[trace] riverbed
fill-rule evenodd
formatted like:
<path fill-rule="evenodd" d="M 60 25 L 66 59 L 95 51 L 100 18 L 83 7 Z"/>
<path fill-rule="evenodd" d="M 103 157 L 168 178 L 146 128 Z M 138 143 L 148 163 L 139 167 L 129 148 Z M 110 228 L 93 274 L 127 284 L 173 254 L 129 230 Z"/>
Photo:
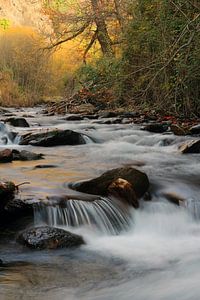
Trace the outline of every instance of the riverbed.
<path fill-rule="evenodd" d="M 46 251 L 35 251 L 26 249 L 15 242 L 15 230 L 3 233 L 0 242 L 0 258 L 5 262 L 5 266 L 0 269 L 0 300 L 28 299 L 39 300 L 72 300 L 85 299 L 112 300 L 116 299 L 125 300 L 180 300 L 198 300 L 200 291 L 199 281 L 200 271 L 200 212 L 199 208 L 200 182 L 200 163 L 199 154 L 182 155 L 178 149 L 179 144 L 191 138 L 188 137 L 178 137 L 169 132 L 164 134 L 152 133 L 140 129 L 141 125 L 129 124 L 100 124 L 95 120 L 67 121 L 61 116 L 44 116 L 40 107 L 39 108 L 13 110 L 9 111 L 18 116 L 26 115 L 26 119 L 31 126 L 30 128 L 15 128 L 7 126 L 9 132 L 14 130 L 20 133 L 35 130 L 55 128 L 70 129 L 84 134 L 88 137 L 86 144 L 75 146 L 39 147 L 29 146 L 19 146 L 16 139 L 15 144 L 6 145 L 7 148 L 24 149 L 45 155 L 45 159 L 40 161 L 20 162 L 18 161 L 6 164 L 0 164 L 0 171 L 1 179 L 12 180 L 17 183 L 28 181 L 32 184 L 20 187 L 20 196 L 29 199 L 40 200 L 52 195 L 73 194 L 67 185 L 71 182 L 93 178 L 112 168 L 128 166 L 134 167 L 144 172 L 148 175 L 151 185 L 152 201 L 142 202 L 140 210 L 130 209 L 131 221 L 129 226 L 116 235 L 92 226 L 81 226 L 74 228 L 63 227 L 85 237 L 86 244 L 75 250 L 66 249 Z M 165 194 L 175 194 L 178 198 L 183 199 L 185 204 L 179 207 L 166 200 Z M 42 220 L 38 216 L 34 220 L 24 219 L 24 226 L 28 224 L 34 226 Z M 36 165 L 50 165 L 50 168 L 36 168 Z M 0 148 L 6 147 L 1 143 Z"/>

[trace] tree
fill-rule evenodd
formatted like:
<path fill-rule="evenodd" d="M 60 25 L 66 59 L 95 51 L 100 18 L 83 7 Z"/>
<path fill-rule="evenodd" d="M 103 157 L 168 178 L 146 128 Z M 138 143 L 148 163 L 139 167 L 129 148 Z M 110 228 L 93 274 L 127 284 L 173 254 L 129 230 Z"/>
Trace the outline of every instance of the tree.
<path fill-rule="evenodd" d="M 80 0 L 70 2 L 63 0 L 47 0 L 45 3 L 45 13 L 48 14 L 51 19 L 54 29 L 55 34 L 51 41 L 50 49 L 73 39 L 78 38 L 82 39 L 85 45 L 83 53 L 83 59 L 85 62 L 88 52 L 97 42 L 100 47 L 103 56 L 110 57 L 114 57 L 114 52 L 113 45 L 116 44 L 115 37 L 120 34 L 122 26 L 122 18 L 120 12 L 120 0 L 114 0 L 109 1 L 103 0 Z M 116 26 L 119 28 L 118 32 L 114 35 L 111 26 Z M 121 25 L 117 26 L 117 22 Z"/>

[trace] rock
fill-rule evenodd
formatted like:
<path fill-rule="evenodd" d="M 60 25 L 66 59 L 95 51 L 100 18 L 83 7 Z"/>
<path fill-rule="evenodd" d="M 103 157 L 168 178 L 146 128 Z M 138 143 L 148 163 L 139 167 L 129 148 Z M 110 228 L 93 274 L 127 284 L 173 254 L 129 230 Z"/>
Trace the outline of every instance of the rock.
<path fill-rule="evenodd" d="M 140 207 L 139 206 L 139 203 L 133 187 L 130 182 L 121 178 L 119 178 L 115 180 L 108 186 L 108 193 L 112 196 L 117 197 L 115 198 L 119 199 L 124 202 L 124 201 L 131 205 L 132 205 L 136 208 Z"/>
<path fill-rule="evenodd" d="M 19 151 L 15 149 L 11 150 L 12 149 L 5 149 L 2 151 L 0 151 L 0 163 L 6 163 L 19 160 L 21 161 L 25 161 L 38 160 L 43 159 L 44 154 L 38 154 L 31 152 L 25 150 Z"/>
<path fill-rule="evenodd" d="M 28 203 L 27 203 L 19 198 L 13 198 L 8 201 L 4 207 L 4 213 L 7 217 L 5 218 L 15 219 L 19 217 L 31 215 L 33 214 L 33 205 Z"/>
<path fill-rule="evenodd" d="M 57 168 L 57 165 L 52 165 L 48 164 L 46 165 L 37 165 L 33 168 L 36 169 L 42 169 L 53 168 Z"/>
<path fill-rule="evenodd" d="M 120 114 L 121 117 L 126 118 L 134 118 L 139 116 L 139 113 L 137 112 L 124 112 Z"/>
<path fill-rule="evenodd" d="M 7 163 L 12 162 L 13 158 L 13 155 L 12 150 L 8 149 L 4 149 L 6 150 L 0 151 L 0 163 Z"/>
<path fill-rule="evenodd" d="M 65 120 L 70 121 L 79 121 L 83 120 L 83 117 L 82 116 L 77 114 L 78 115 L 70 115 L 64 118 Z"/>
<path fill-rule="evenodd" d="M 191 134 L 200 134 L 200 124 L 199 124 L 197 125 L 196 125 L 190 128 L 189 130 Z"/>
<path fill-rule="evenodd" d="M 109 125 L 112 124 L 121 124 L 123 119 L 119 118 L 112 118 L 114 119 L 102 120 L 101 119 L 99 120 L 94 121 L 94 123 L 101 124 Z"/>
<path fill-rule="evenodd" d="M 82 237 L 65 230 L 46 226 L 42 226 L 44 227 L 40 227 L 29 229 L 19 234 L 18 238 L 17 236 L 17 241 L 21 244 L 33 249 L 47 249 L 68 248 L 77 247 L 85 243 Z"/>
<path fill-rule="evenodd" d="M 168 126 L 167 124 L 157 123 L 150 123 L 152 124 L 148 124 L 142 127 L 141 130 L 143 130 L 155 133 L 163 133 L 167 131 L 168 130 Z"/>
<path fill-rule="evenodd" d="M 17 188 L 13 182 L 1 182 L 0 180 L 0 222 L 2 218 L 1 215 L 1 213 L 5 212 L 4 211 L 5 206 L 8 202 L 9 201 L 13 199 Z"/>
<path fill-rule="evenodd" d="M 109 193 L 109 186 L 112 187 L 112 183 L 114 186 L 115 181 L 119 179 L 119 178 L 124 180 L 128 182 L 132 187 L 134 191 L 137 198 L 141 197 L 145 194 L 149 187 L 149 182 L 148 178 L 146 174 L 136 169 L 129 167 L 125 168 L 119 168 L 110 170 L 104 173 L 100 176 L 94 179 L 88 181 L 75 183 L 71 185 L 71 188 L 76 190 L 80 192 L 97 195 L 107 196 Z"/>
<path fill-rule="evenodd" d="M 73 105 L 72 106 L 68 108 L 67 113 L 75 114 L 79 113 L 77 114 L 94 114 L 96 112 L 96 108 L 93 104 L 89 103 L 87 104 Z"/>
<path fill-rule="evenodd" d="M 30 127 L 30 126 L 26 120 L 27 119 L 23 118 L 11 117 L 13 118 L 9 118 L 4 121 L 15 127 Z"/>
<path fill-rule="evenodd" d="M 0 180 L 0 205 L 1 205 L 3 198 L 8 198 L 13 197 L 16 190 L 16 185 L 12 182 L 1 182 Z"/>
<path fill-rule="evenodd" d="M 192 141 L 188 141 L 184 143 L 179 146 L 179 150 L 184 154 L 195 153 L 200 153 L 200 140 L 190 140 Z"/>
<path fill-rule="evenodd" d="M 15 149 L 13 149 L 12 152 L 13 156 L 13 160 L 28 161 L 35 160 L 39 160 L 44 158 L 44 155 L 40 153 L 39 154 L 31 152 L 24 150 L 19 151 Z"/>
<path fill-rule="evenodd" d="M 84 114 L 86 115 L 82 115 L 83 119 L 88 119 L 92 120 L 100 118 L 99 117 L 99 115 L 95 114 Z"/>
<path fill-rule="evenodd" d="M 181 205 L 182 207 L 185 202 L 185 199 L 184 199 L 178 195 L 174 193 L 165 193 L 163 196 L 170 202 L 178 206 L 180 206 Z"/>
<path fill-rule="evenodd" d="M 71 130 L 53 130 L 49 131 L 34 133 L 29 133 L 25 135 L 21 136 L 20 145 L 25 145 L 29 144 L 35 146 L 40 146 L 47 147 L 63 145 L 77 145 L 84 144 L 86 143 L 82 135 L 82 134 L 75 132 Z"/>
<path fill-rule="evenodd" d="M 179 136 L 183 136 L 188 134 L 188 132 L 187 128 L 182 127 L 176 124 L 172 124 L 170 127 L 171 131 L 176 135 Z"/>
<path fill-rule="evenodd" d="M 103 118 L 114 118 L 118 116 L 118 113 L 114 112 L 105 112 L 101 114 L 100 117 Z"/>

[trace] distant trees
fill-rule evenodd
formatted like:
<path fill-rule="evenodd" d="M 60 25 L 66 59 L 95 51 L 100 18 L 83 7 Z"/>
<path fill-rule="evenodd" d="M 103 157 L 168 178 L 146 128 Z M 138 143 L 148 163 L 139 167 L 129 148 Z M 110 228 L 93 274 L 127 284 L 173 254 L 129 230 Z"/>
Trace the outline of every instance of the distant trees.
<path fill-rule="evenodd" d="M 28 30 L 11 29 L 0 34 L 0 105 L 31 105 L 34 103 L 39 102 L 44 95 L 47 94 L 52 85 L 53 77 L 51 66 L 51 55 L 48 53 L 44 53 L 41 49 L 44 45 L 40 36 Z"/>
<path fill-rule="evenodd" d="M 172 112 L 180 112 L 187 116 L 192 113 L 200 115 L 200 16 L 200 6 L 197 0 L 192 0 L 188 1 L 182 0 L 177 1 L 171 0 L 166 1 L 156 0 L 138 0 L 137 5 L 132 5 L 130 12 L 132 16 L 125 34 L 126 38 L 126 46 L 123 52 L 124 65 L 122 74 L 124 74 L 123 85 L 123 93 L 128 97 L 134 99 L 135 103 L 145 106 L 154 105 L 156 109 L 166 109 Z"/>

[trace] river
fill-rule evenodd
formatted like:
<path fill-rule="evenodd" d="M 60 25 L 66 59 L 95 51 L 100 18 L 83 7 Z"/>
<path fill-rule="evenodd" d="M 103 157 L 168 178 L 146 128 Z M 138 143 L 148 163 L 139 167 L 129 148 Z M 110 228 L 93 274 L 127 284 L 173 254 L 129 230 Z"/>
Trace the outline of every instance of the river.
<path fill-rule="evenodd" d="M 148 175 L 151 185 L 152 201 L 142 202 L 140 210 L 130 209 L 131 223 L 120 234 L 114 235 L 99 228 L 91 226 L 80 226 L 76 228 L 63 227 L 82 235 L 87 244 L 75 250 L 64 249 L 49 251 L 34 251 L 25 248 L 15 242 L 15 237 L 12 233 L 3 235 L 0 241 L 0 258 L 8 265 L 0 269 L 0 300 L 55 300 L 98 300 L 147 300 L 198 300 L 200 292 L 199 280 L 200 274 L 200 225 L 199 221 L 200 169 L 200 160 L 198 154 L 182 155 L 178 149 L 178 144 L 190 138 L 175 136 L 169 133 L 165 134 L 155 134 L 140 130 L 140 126 L 131 124 L 110 125 L 100 124 L 94 120 L 72 121 L 66 121 L 60 116 L 45 116 L 41 114 L 41 108 L 29 109 L 9 110 L 19 116 L 26 115 L 31 128 L 16 128 L 19 132 L 41 128 L 55 128 L 70 129 L 86 134 L 89 138 L 86 145 L 74 146 L 61 146 L 48 148 L 28 146 L 19 146 L 16 140 L 14 145 L 10 143 L 7 148 L 25 149 L 31 151 L 45 154 L 45 159 L 40 161 L 22 162 L 14 162 L 6 164 L 0 164 L 0 171 L 1 177 L 18 182 L 31 181 L 30 185 L 21 186 L 21 197 L 38 200 L 53 195 L 72 194 L 67 183 L 96 177 L 111 168 L 126 166 L 136 167 Z M 178 207 L 168 202 L 165 196 L 168 193 L 175 194 L 181 199 L 185 199 L 185 205 Z M 51 168 L 34 168 L 40 164 L 50 164 Z M 42 220 L 36 216 L 34 221 L 35 225 Z M 8 131 L 13 130 L 7 126 Z M 6 148 L 2 143 L 1 148 Z"/>

